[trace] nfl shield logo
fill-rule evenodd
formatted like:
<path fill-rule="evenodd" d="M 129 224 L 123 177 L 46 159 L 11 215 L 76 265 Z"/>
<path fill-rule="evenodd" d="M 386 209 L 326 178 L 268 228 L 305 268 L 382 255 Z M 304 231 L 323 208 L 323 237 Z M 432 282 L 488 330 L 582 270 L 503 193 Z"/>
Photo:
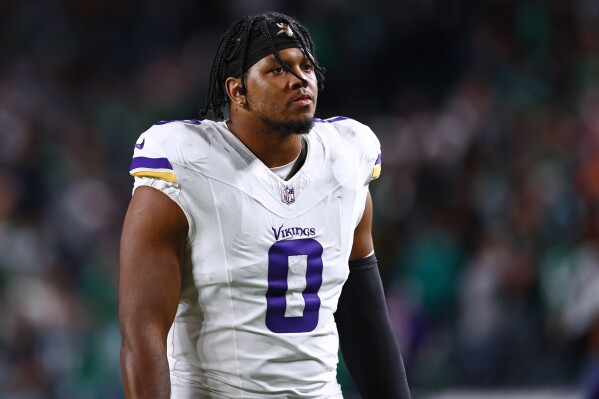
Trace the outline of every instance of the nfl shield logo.
<path fill-rule="evenodd" d="M 281 199 L 284 203 L 289 204 L 293 203 L 295 200 L 294 190 L 293 186 L 290 187 L 286 185 L 285 186 L 281 188 Z"/>

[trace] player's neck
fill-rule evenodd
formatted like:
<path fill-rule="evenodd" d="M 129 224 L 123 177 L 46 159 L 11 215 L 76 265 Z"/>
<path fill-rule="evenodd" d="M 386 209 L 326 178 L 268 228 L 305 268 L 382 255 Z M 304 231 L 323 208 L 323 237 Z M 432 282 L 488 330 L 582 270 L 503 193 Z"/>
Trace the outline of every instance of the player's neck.
<path fill-rule="evenodd" d="M 243 121 L 228 119 L 226 124 L 230 131 L 237 136 L 244 145 L 259 159 L 268 167 L 271 168 L 286 165 L 296 159 L 301 151 L 302 145 L 301 135 L 296 134 L 288 135 L 277 132 L 270 131 L 267 127 L 262 124 L 241 123 Z"/>

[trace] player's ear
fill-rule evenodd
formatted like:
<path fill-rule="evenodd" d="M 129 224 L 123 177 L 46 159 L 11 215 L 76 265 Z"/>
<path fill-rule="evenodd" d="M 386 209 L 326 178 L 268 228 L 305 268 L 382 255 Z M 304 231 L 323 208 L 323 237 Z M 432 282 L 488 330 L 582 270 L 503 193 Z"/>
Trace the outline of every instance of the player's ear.
<path fill-rule="evenodd" d="M 241 78 L 230 77 L 225 80 L 225 87 L 231 104 L 245 104 L 246 102 L 245 92 L 242 87 Z"/>

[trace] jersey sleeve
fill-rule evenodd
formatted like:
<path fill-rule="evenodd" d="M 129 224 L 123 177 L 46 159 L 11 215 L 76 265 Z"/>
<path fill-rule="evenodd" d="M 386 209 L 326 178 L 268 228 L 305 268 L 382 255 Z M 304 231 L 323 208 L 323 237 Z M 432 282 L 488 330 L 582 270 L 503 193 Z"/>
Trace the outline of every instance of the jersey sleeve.
<path fill-rule="evenodd" d="M 370 183 L 371 181 L 379 178 L 382 170 L 382 158 L 380 142 L 373 131 L 366 125 L 356 122 L 358 131 L 357 137 L 364 152 L 363 154 L 365 162 L 365 168 L 368 174 L 366 184 Z"/>
<path fill-rule="evenodd" d="M 160 191 L 165 194 L 181 208 L 185 215 L 188 221 L 190 232 L 192 231 L 192 220 L 188 209 L 181 193 L 181 187 L 178 179 L 175 165 L 180 162 L 177 158 L 177 152 L 172 150 L 171 146 L 166 145 L 170 135 L 170 131 L 168 126 L 155 125 L 140 136 L 136 142 L 130 167 L 130 175 L 134 177 L 133 193 L 138 187 L 145 186 L 151 187 Z"/>
<path fill-rule="evenodd" d="M 162 146 L 160 134 L 153 127 L 142 134 L 136 143 L 130 169 L 130 174 L 135 177 L 140 178 L 153 178 L 174 184 L 178 184 L 176 173 Z"/>
<path fill-rule="evenodd" d="M 379 148 L 379 152 L 375 161 L 374 164 L 370 179 L 369 181 L 375 180 L 376 179 L 380 176 L 382 168 L 382 159 L 380 150 Z"/>
<path fill-rule="evenodd" d="M 380 142 L 373 131 L 368 126 L 350 118 L 342 117 L 335 117 L 328 119 L 319 121 L 325 123 L 331 123 L 335 125 L 341 134 L 343 134 L 361 154 L 362 168 L 364 175 L 364 185 L 368 185 L 373 180 L 380 178 L 382 162 Z"/>

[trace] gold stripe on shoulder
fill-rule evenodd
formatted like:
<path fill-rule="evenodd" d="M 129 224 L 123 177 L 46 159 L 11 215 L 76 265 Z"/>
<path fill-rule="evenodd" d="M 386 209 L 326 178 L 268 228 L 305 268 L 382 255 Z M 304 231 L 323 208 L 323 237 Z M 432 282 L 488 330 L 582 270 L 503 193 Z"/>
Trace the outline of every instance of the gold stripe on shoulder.
<path fill-rule="evenodd" d="M 174 172 L 160 172 L 154 171 L 142 170 L 140 171 L 131 172 L 131 175 L 135 177 L 145 177 L 154 178 L 162 180 L 173 183 L 178 183 L 176 176 Z"/>
<path fill-rule="evenodd" d="M 380 165 L 376 165 L 373 169 L 372 175 L 371 176 L 371 180 L 377 179 L 380 176 L 381 172 L 381 165 L 379 164 Z"/>

